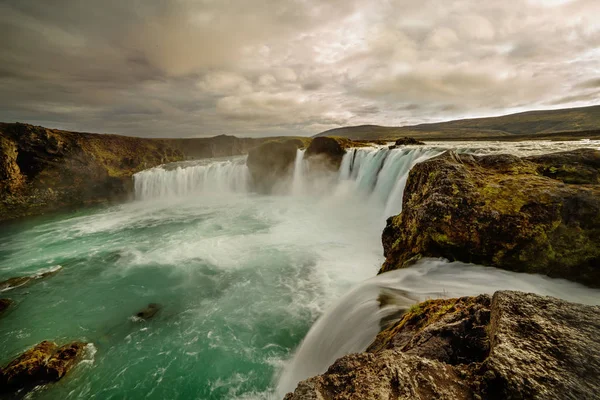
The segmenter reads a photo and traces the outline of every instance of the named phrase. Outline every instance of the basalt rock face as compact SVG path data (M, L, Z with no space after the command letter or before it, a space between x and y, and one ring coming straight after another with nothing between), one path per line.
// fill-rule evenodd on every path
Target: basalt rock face
M86 344L79 342L74 342L61 347L52 342L44 341L27 351L0 370L0 393L5 393L22 389L30 389L37 385L43 384L59 380L79 361L83 354Z
M260 193L270 194L277 184L283 182L292 176L297 153L297 149L303 146L302 141L293 139L284 141L270 141L250 150L247 159L247 166L251 174L253 189Z
M481 156L459 155L451 151L415 166L409 176L403 200L403 213L388 220L382 239L386 260L380 272L406 267L421 257L437 257L497 267L520 272L539 273L580 282L593 287L600 287L600 151L585 149L548 155L524 158L508 155Z
M188 139L148 139L110 135L70 132L17 123L13 124L0 123L0 221L76 206L96 204L123 200L133 192L132 175L138 171L165 163L179 161L190 158L216 157L243 154L258 143L258 139L241 139L229 136L219 136L212 138Z
M339 139L328 137L316 137L307 148L305 156L310 161L312 169L321 169L337 171L339 168L343 157L346 152L345 148L352 146L352 142L347 139Z
M446 300L431 300L413 308L398 322L380 333L366 353L349 355L338 360L323 374L301 382L295 391L286 396L285 400L329 399L333 400L360 399L446 399L461 400L540 399L596 399L600 389L600 344L597 340L600 330L600 307L573 304L558 299L517 292L496 292L492 298L486 295Z

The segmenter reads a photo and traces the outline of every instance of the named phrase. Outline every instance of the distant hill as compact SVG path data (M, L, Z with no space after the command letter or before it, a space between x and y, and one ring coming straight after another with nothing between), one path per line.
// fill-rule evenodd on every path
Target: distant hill
M442 140L487 139L510 140L551 138L555 139L589 137L600 137L600 105L587 107L544 111L532 111L498 117L467 119L400 127L388 127L373 125L367 125L339 128L326 131L314 136L335 136L358 140L395 139L399 137L408 136L423 140Z

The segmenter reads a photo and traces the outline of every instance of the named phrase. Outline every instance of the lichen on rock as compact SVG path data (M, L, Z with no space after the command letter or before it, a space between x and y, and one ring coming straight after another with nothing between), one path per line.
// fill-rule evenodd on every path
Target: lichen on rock
M294 392L286 395L285 400L327 399L332 400L363 399L433 399L472 400L528 399L541 400L568 399L589 400L596 399L600 389L600 343L597 339L600 334L600 307L569 303L555 298L502 290L491 297L486 295L456 299L444 299L430 300L415 306L395 324L381 332L365 353L347 355L336 361L325 373L300 382Z
M48 341L44 341L25 352L0 370L0 391L5 393L22 389L30 389L35 386L59 380L78 362L83 354L86 344L81 342L75 342L59 347L56 343Z
M410 172L404 195L402 213L388 219L382 238L386 260L380 272L406 267L422 257L438 257L496 267L519 272L539 273L554 277L568 279L596 287L600 287L600 185L598 181L600 150L583 149L550 155L522 158L510 155L481 156L459 155L451 151L417 165Z

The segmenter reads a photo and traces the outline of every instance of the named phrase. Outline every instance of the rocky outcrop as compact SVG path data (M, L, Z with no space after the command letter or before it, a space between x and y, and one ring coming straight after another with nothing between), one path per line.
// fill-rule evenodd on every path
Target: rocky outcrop
M38 272L34 274L26 276L16 277L10 278L4 281L0 282L0 292L8 291L16 288L28 285L32 283L49 277L54 275L63 269L61 266L56 266L49 269L45 269Z
M140 320L148 320L154 317L162 307L159 304L155 303L150 303L148 306L136 313L135 317Z
M347 139L338 139L330 137L318 137L313 139L306 151L305 156L311 163L311 168L316 169L320 168L321 169L338 171L343 157L346 152L345 147L352 147L352 142Z
M0 391L5 393L22 389L30 389L38 385L56 381L62 378L80 359L83 355L86 343L79 342L75 342L59 347L55 342L44 341L27 351L0 370Z
M271 193L275 185L291 177L293 173L294 165L298 148L303 147L303 142L299 140L293 140L281 141L270 141L250 150L247 159L247 165L252 178L253 189L260 193Z
M462 155L449 151L440 156L416 165L410 173L403 200L403 213L388 220L382 238L386 260L380 272L406 267L422 257L437 257L497 267L514 271L545 274L552 277L564 278L600 288L600 151L587 149L541 156L522 158L509 155L480 156Z
M425 145L425 143L414 138L410 137L404 137L396 140L394 145L389 147L392 149L402 146L411 145Z
M295 391L286 396L285 400L324 399L338 400L347 399L466 399L494 400L507 399L596 399L600 389L600 342L596 339L600 333L600 307L574 304L550 297L508 291L495 293L492 298L486 295L448 300L432 300L414 307L398 322L380 333L366 353L349 355L338 360L323 374L301 382Z
M119 201L128 198L133 190L131 177L136 172L165 163L194 158L219 157L243 154L259 143L260 139L242 139L224 135L211 138L185 139L149 139L109 135L70 132L17 123L13 124L0 123L0 221L71 207Z

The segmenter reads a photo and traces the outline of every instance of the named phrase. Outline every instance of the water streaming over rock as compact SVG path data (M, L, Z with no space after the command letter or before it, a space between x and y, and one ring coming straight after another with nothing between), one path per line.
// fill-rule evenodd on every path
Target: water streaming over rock
M466 143L441 143L390 150L386 148L349 149L338 170L319 183L302 151L298 151L293 174L283 187L289 188L287 195L262 195L254 193L244 157L175 163L143 171L134 176L136 202L54 215L8 226L0 232L0 281L15 276L33 276L43 268L59 265L64 267L50 278L9 292L18 307L3 316L0 326L0 355L4 364L27 348L46 339L79 339L95 343L98 350L93 360L81 366L65 380L36 392L36 399L138 398L161 399L281 399L280 392L291 390L298 380L322 371L339 355L364 349L379 328L380 319L395 309L380 309L376 299L383 289L393 293L401 308L425 297L487 293L498 287L534 291L543 287L547 294L584 302L569 296L585 292L579 287L567 287L561 291L548 291L552 284L541 278L461 265L412 268L373 278L382 264L381 229L386 217L398 213L408 173L414 164L449 149L477 154L509 153L523 156L582 147L600 148L600 142L532 142L510 143L474 142ZM161 311L147 323L134 323L129 318L150 303L161 304ZM595 291L590 302L600 298Z
M281 399L287 392L293 391L299 381L324 372L335 360L344 355L363 351L372 343L380 329L382 319L409 309L415 303L434 298L451 298L484 294L491 294L499 290L516 290L561 298L573 302L595 305L600 301L600 291L569 281L549 278L545 276L511 272L494 268L456 262L451 263L444 260L424 259L413 267L389 272L363 282L341 298L314 324L298 349L291 363L287 365L278 381L277 393ZM380 303L383 294L389 299L386 305Z
M142 171L134 175L134 182L136 199L143 200L166 198L179 198L203 192L246 192L248 188L249 177L248 170L245 164L245 157L232 160L218 161L200 161L175 163Z

